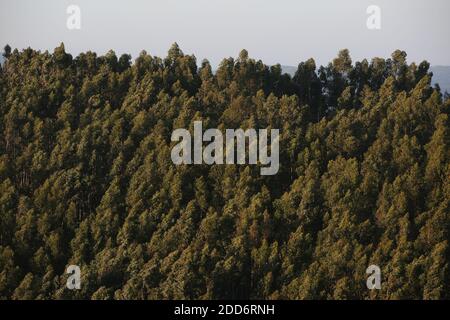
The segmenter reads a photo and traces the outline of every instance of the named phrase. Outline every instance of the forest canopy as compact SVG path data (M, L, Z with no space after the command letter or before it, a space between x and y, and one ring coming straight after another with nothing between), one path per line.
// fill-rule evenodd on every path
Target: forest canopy
M132 62L130 55L82 53L75 57L67 53L62 43L53 53L6 48L0 74L0 299L409 299L450 299L450 216L450 98L431 85L430 63L407 63L405 51L396 50L389 59L377 58L353 62L348 50L342 50L330 64L318 67L313 59L299 63L294 77L283 73L280 65L269 66L250 57L244 49L237 58L225 58L214 73L207 59L200 63L174 44L164 59L143 52ZM176 128L192 128L194 121L201 121L206 128L274 128L280 130L280 169L275 176L261 176L256 165L174 165L170 159L172 131ZM366 289L366 268L375 263L382 271L381 291ZM66 288L67 265L81 266L81 289L72 291Z

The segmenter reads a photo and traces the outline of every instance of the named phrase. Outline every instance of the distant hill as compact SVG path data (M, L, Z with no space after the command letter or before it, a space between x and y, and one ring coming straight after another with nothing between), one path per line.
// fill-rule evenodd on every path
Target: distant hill
M4 58L1 54L0 57L0 64L3 64Z
M287 66L283 65L281 66L283 73L286 73L292 76L294 76L296 71L297 71L297 67L293 66Z
M434 66L429 69L433 72L433 84L437 83L440 85L442 92L448 91L446 92L450 93L450 66Z
M442 93L446 91L450 93L450 66L431 66L429 71L433 72L432 85L433 83L433 85L437 83L439 84L442 91ZM282 66L282 68L283 72L291 75L292 76L294 75L297 69L297 67L291 66Z

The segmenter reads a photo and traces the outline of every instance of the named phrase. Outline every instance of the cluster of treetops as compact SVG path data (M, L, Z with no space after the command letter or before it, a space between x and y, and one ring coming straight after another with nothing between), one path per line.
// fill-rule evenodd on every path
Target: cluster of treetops
M175 43L163 59L143 52L132 62L130 55L82 53L75 57L65 52L64 44L56 48L53 53L5 48L0 73L0 299L450 299L450 97L432 84L428 62L406 63L406 53L397 49L389 59L378 58L352 62L348 50L342 50L330 64L318 68L312 58L299 64L294 77L283 73L280 65L269 66L248 56L244 49L237 58L224 59L215 73L207 60L198 65L195 57L183 53ZM275 176L261 176L259 165L174 165L170 159L172 131L177 128L192 128L193 121L202 121L204 128L271 128L280 129L280 170ZM81 290L66 289L66 267L77 264L81 269ZM366 269L372 264L381 267L381 290L368 290Z

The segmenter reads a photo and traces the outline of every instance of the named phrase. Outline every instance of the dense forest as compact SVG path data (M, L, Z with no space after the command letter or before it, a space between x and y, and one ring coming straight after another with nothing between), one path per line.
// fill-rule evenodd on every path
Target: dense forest
M317 67L313 58L299 64L294 76L282 73L280 65L270 66L249 57L244 49L237 58L225 58L215 72L206 59L199 66L194 55L185 55L175 43L164 59L142 52L133 62L127 53L118 57L112 50L101 57L91 51L72 57L62 44L51 53L27 49L20 51L5 47L0 76L0 299L410 299L450 299L450 98L436 86L432 87L428 62L407 63L405 51L396 50L389 59L377 58L353 62L348 51L343 49L329 65ZM274 176L261 176L258 165L174 165L170 159L172 130L190 127L200 119L206 128L275 128L280 130L280 171ZM373 263L382 270L382 290L368 290L366 268ZM67 265L81 266L81 290L66 289Z

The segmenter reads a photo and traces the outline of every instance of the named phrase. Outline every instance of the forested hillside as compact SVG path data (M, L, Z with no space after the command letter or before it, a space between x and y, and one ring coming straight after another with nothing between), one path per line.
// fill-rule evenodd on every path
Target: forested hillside
M144 299L403 299L407 298L450 299L450 161L450 100L430 85L429 63L407 64L405 52L395 51L389 59L376 58L353 63L347 50L342 50L330 64L319 68L312 59L300 63L294 77L282 73L280 65L270 67L249 57L244 49L236 59L226 58L214 74L207 60L198 65L194 56L185 54L174 44L164 59L142 52L133 63L129 55L116 56L112 51L101 57L90 51L73 58L62 45L51 53L32 50L7 51L0 75L0 299ZM192 128L193 121L201 119L207 128L275 128L280 130L280 169L277 175L262 177L256 165L174 165L170 159L172 131L177 128ZM366 267L376 263L382 270L382 290L366 289ZM81 290L67 290L65 269L72 264L82 267Z

